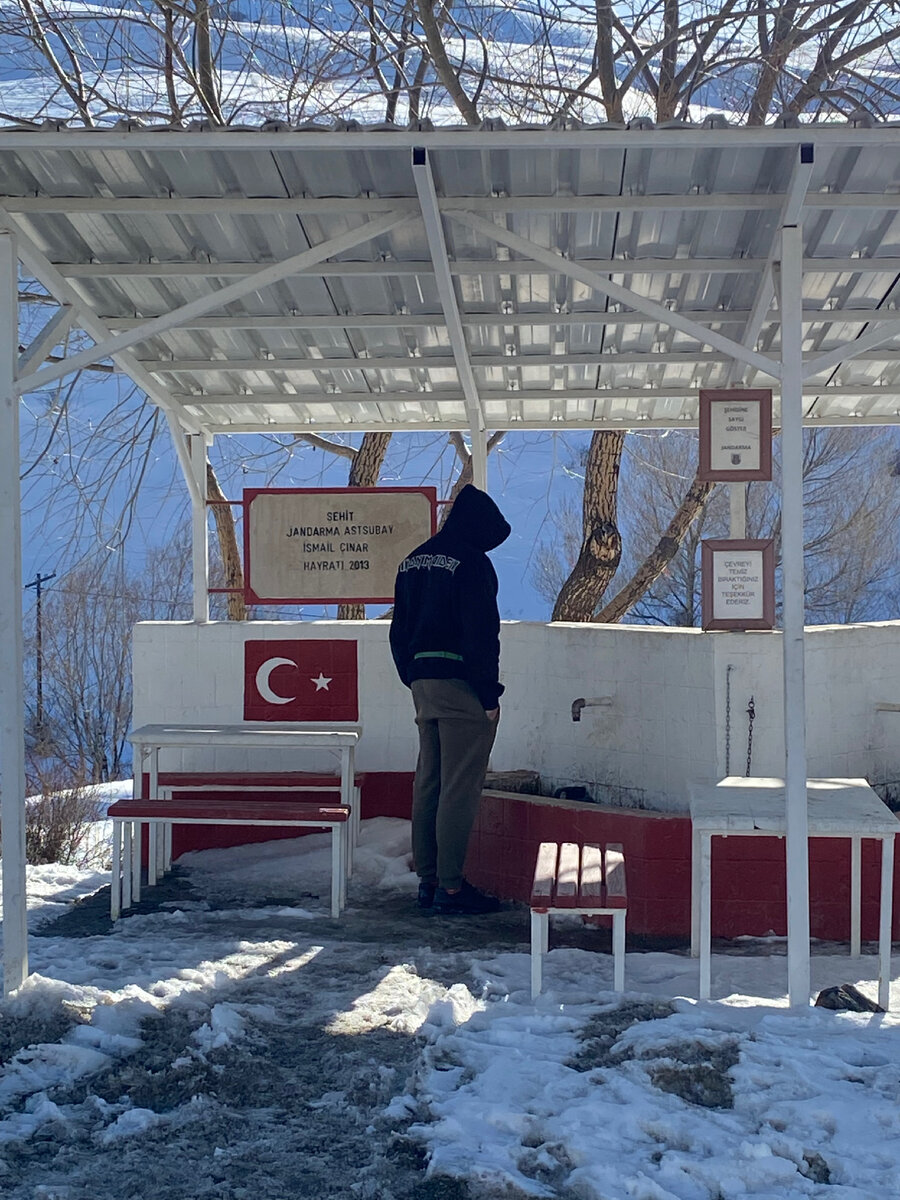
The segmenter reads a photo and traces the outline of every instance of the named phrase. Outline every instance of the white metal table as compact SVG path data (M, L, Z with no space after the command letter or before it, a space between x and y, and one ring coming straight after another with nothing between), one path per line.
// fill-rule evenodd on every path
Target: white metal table
M199 746L209 748L236 747L254 751L280 749L296 754L324 750L340 756L340 803L351 809L350 855L358 834L359 808L355 791L355 751L360 735L360 725L350 725L326 727L298 723L244 722L238 725L208 724L147 724L136 729L128 736L134 751L134 798L146 798L143 791L144 765L147 760L149 798L159 798L159 759L161 751ZM122 894L137 903L140 899L140 837L139 832L130 845L125 845L123 859L125 877ZM171 827L163 832L164 846L158 844L156 824L149 824L148 882L154 883L161 858L167 862L171 855Z
M785 836L786 830L785 782L779 778L731 777L723 779L716 785L694 785L689 789L692 827L691 953L700 957L700 998L710 997L711 900L711 840L717 836ZM900 828L900 823L863 778L808 779L807 784L809 837L837 837L851 840L851 956L860 954L861 840L865 838L880 840L882 848L879 933L879 1003L887 1010L889 999L893 886L894 837Z

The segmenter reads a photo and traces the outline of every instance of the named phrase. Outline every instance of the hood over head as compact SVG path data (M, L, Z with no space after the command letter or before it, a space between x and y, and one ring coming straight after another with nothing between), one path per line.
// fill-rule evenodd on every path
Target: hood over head
M500 545L510 535L511 527L488 494L472 485L465 485L455 500L441 532L460 539L484 551L490 550Z

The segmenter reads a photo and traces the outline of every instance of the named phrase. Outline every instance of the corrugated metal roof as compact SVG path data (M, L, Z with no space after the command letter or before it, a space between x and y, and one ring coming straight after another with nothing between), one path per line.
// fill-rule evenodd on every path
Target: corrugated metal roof
M781 227L795 202L804 201L804 358L836 352L803 386L808 421L895 423L900 414L900 124L744 129L713 119L702 126L557 128L398 130L387 127L146 130L0 129L0 226L18 234L25 263L99 341L199 301L204 312L132 345L119 361L155 399L193 429L467 428L477 421L490 428L693 425L701 386L773 386L773 378L702 339L706 329L778 360L781 323L769 280L777 277ZM219 303L220 292L290 258L393 213L399 222L372 238ZM412 159L413 147L424 147L442 219L456 312L443 301ZM538 263L522 248L497 241L484 221L562 259ZM677 330L639 300L688 318L694 325ZM815 148L808 179L797 173L801 143ZM458 315L471 377L450 331ZM604 293L603 280L630 290L624 301ZM29 380L35 387L51 380L53 367ZM582 278L573 277L564 264L580 264Z

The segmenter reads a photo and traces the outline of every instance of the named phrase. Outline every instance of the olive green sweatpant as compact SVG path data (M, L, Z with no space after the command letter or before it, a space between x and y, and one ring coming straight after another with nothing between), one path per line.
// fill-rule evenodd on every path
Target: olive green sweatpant
M412 846L416 873L423 880L435 880L445 889L454 890L460 888L469 837L477 812L490 754L497 728L497 720L488 718L472 686L467 681L456 679L423 679L414 681L411 686L419 735L419 752L413 791L412 826Z

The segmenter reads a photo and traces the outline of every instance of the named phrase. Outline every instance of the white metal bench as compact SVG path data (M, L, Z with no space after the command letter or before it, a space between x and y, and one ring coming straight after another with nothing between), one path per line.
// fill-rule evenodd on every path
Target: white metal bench
M556 914L607 915L612 917L612 936L614 963L614 989L620 992L624 990L625 928L627 904L624 851L620 844L607 845L543 842L539 848L531 896L531 982L532 998L539 996L542 985L542 960L548 949L549 917Z

